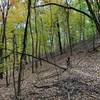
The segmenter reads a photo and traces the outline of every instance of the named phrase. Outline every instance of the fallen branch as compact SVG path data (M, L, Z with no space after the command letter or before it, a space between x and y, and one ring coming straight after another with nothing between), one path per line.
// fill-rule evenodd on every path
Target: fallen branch
M67 70L67 68L62 67L50 61L43 58L34 56L30 54L24 53L22 54L28 56L29 56L38 60L41 60L46 62L52 65L54 65L54 66L64 70ZM15 52L16 54L20 54L21 56L22 52ZM6 50L11 51L12 51L14 50L8 49Z

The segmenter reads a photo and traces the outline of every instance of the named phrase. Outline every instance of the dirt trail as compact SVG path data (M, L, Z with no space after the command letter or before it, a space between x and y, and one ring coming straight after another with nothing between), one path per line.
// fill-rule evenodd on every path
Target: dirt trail
M73 56L71 56L71 66L66 66L67 53L64 54L55 58L55 62L60 66L66 68L66 70L65 71L45 62L43 62L43 65L38 67L36 73L31 74L31 65L26 65L26 67L24 71L24 74L22 88L22 93L23 93L22 97L24 97L24 100L67 100L69 98L71 98L73 100L100 100L100 52L97 52L87 53L87 51L81 50L83 49L83 45L82 48L80 46L80 49L73 52ZM14 100L13 96L14 94L13 87L12 83L8 88L6 88L5 83L5 78L2 80L0 80L0 100ZM97 41L97 42L99 46L99 41ZM68 98L66 99L63 98Z
M35 96L35 100L39 100L37 99L44 100L60 100L55 97L57 96L62 100L66 100L63 98L67 97L66 98L68 97L68 93L70 93L71 98L74 98L71 100L79 100L83 99L88 100L99 100L100 98L100 61L99 63L100 55L99 57L100 53L98 52L95 53L94 54L92 53L90 57L90 54L88 54L82 53L81 55L71 56L71 61L72 67L67 69L66 71L60 70L62 69L57 68L54 66L49 65L45 63L43 66L43 70L42 67L37 74L38 79L35 84L35 87L33 86L35 90L34 93L36 95L30 95L33 96L32 99ZM66 54L64 55L62 55L62 59L59 59L56 63L63 67L65 67L67 68L66 64L66 60L67 58ZM77 97L78 95L79 97L79 98ZM49 70L48 68L49 66ZM83 95L85 96L82 96ZM50 98L52 99L49 99Z

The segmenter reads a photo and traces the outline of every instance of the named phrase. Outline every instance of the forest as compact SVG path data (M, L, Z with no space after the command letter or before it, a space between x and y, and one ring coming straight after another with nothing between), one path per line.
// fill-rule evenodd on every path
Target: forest
M0 0L0 100L100 100L100 0Z

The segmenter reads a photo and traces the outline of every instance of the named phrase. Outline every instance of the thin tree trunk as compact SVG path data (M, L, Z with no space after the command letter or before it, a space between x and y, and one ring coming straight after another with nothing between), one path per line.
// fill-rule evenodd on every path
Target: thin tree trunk
M31 23L31 16L30 14L29 23L30 30L32 42L32 56L35 56L34 55L34 43L32 30ZM32 57L32 73L34 73L34 58Z
M69 10L66 12L68 12L67 17L67 23L68 35L69 41L70 51L70 55L72 55L72 43L70 31L69 18Z
M31 0L28 0L28 12L27 17L26 24L25 28L24 33L23 45L23 49L20 59L20 65L18 77L18 86L17 90L18 88L17 95L20 96L21 94L21 83L22 73L23 65L22 67L22 62L24 55L24 54L26 50L27 36L27 31L29 20L30 15L31 11L30 13L31 9Z
M36 55L35 53L36 57L38 57L38 41L39 43L38 38L37 25L37 13L35 8L34 7L35 17L35 27L36 39L35 51ZM35 64L35 69L37 72L38 65L38 61L36 59ZM35 0L34 5L35 7L36 3L36 0Z
M2 10L2 44L4 48L5 46L5 57L7 53L7 47L6 34L6 25L7 19L9 8L9 0L8 0L7 9L5 12L6 7L5 9L4 7ZM8 67L7 65L6 72L6 86L10 85L9 84L8 79ZM4 53L2 48L2 53L1 58ZM6 58L5 61L7 62Z
M15 98L17 96L16 93L16 89L15 76L15 65L16 61L15 50L15 42L16 44L15 37L15 33L13 36L13 84L14 88Z
M58 32L58 36L59 44L60 54L63 54L63 52L61 40L60 28L58 18L57 20L57 24Z

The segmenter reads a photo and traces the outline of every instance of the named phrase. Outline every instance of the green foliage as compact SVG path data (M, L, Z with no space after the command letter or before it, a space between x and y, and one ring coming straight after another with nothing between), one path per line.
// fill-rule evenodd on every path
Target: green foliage
M86 40L93 37L93 29L95 32L96 28L93 22L91 22L89 18L88 18L84 15L72 10L65 9L54 5L50 5L52 6L48 6L39 8L31 9L31 15L30 19L31 23L31 28L33 39L34 44L33 49L34 47L34 51L36 54L36 41L38 41L38 50L39 48L39 44L40 46L41 53L44 53L44 46L46 50L48 54L49 53L52 47L52 42L55 49L58 48L58 35L57 37L58 30L60 30L61 40L62 45L69 45L69 41L68 26L67 20L69 15L69 25L70 35L72 43L76 43L80 41L81 36L84 34L84 36L85 40ZM6 30L7 40L7 48L9 49L13 49L13 44L12 40L13 38L13 34L17 35L16 36L16 42L18 47L18 51L21 52L22 52L23 37L27 15L27 0L24 2L19 1L15 0L14 1L12 0L12 5L10 8L7 18ZM89 13L86 2L83 0L72 0L72 2L68 4L71 4L69 5L64 2L66 1L60 0L42 0L42 4L45 4L50 2L60 4L67 6L72 6L85 12L89 14ZM32 52L32 38L30 32L30 25L28 25L27 40L27 52L31 54ZM96 2L92 2L92 7L95 14L97 14L98 8L96 4ZM58 20L60 29L58 29L57 24L57 18ZM32 8L34 5L35 0L32 0ZM0 20L2 23L2 16L0 16ZM2 38L2 34L0 34L0 39ZM37 34L35 31L36 27L37 29ZM2 44L0 44L0 48L2 48ZM0 29L2 29L2 25L1 24ZM8 63L3 66L7 66ZM35 10L36 10L36 14L35 16ZM14 30L13 32L12 34L12 30ZM36 18L35 20L35 17L36 16ZM37 23L37 25L34 25L36 24ZM39 54L39 49L38 52ZM19 57L18 60L20 57L19 55ZM35 21L36 20L36 23L35 22Z

